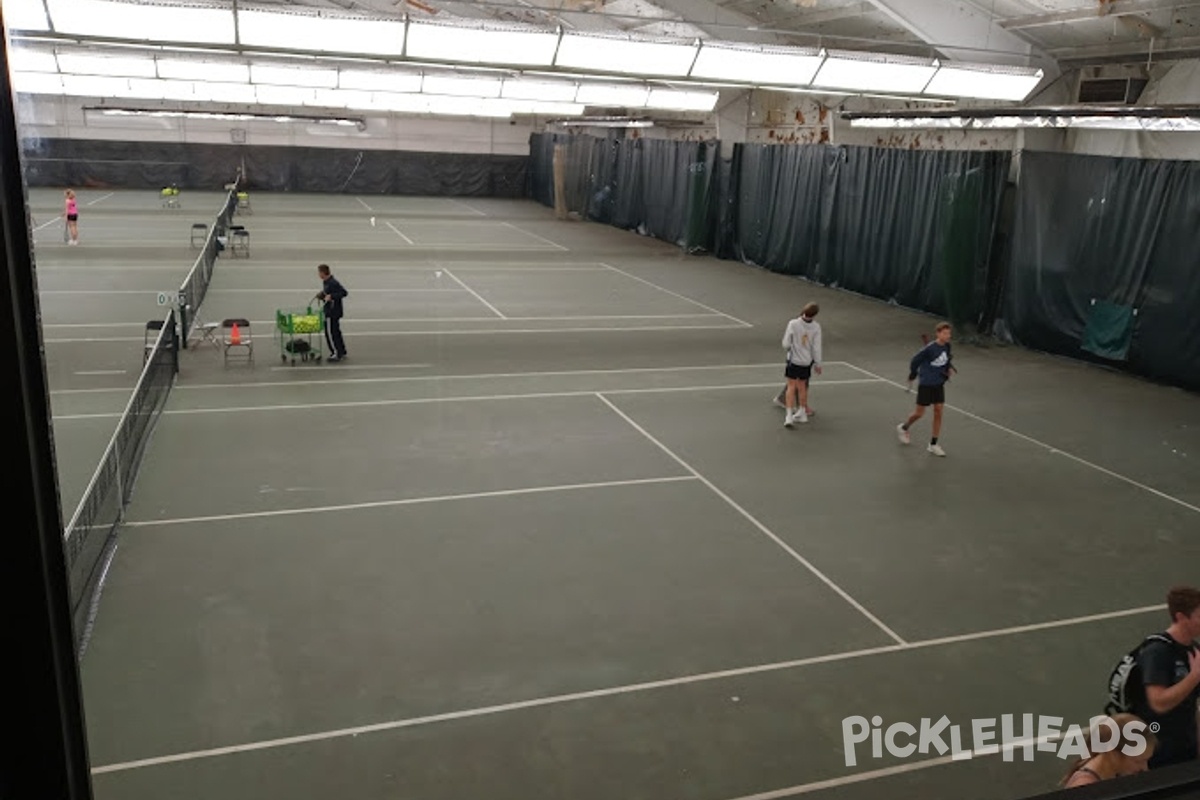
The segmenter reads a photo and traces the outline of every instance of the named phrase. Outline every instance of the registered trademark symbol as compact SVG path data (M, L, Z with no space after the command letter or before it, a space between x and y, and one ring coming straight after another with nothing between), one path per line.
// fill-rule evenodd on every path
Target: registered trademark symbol
M1149 729L1151 733L1157 734L1161 727L1159 723L1154 722L1149 725Z

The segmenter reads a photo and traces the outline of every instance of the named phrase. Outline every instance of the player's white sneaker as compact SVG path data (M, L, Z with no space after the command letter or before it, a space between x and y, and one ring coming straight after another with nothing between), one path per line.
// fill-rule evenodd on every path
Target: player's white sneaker
M781 408L786 408L787 407L785 403L779 396L775 396L772 401L774 405Z
M788 412L785 417L784 426L789 429L794 427L795 418L792 413Z
M927 450L930 454L941 457L945 457L946 453L939 444L930 444L927 448Z
M794 419L799 422L803 424L808 422L808 415L804 409L800 409L795 416Z
M903 424L897 425L897 431L900 442L905 445L910 444L910 433L903 428Z

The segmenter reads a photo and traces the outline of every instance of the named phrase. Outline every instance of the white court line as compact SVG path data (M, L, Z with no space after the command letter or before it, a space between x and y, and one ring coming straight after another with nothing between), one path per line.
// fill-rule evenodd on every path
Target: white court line
M354 379L348 380L338 379L300 382L283 381L210 384L178 384L172 391L190 391L235 388L294 387L306 385L391 382L425 382L447 380L466 380L473 381L502 378L533 378L592 375L632 374L674 372L778 368L778 363L721 365L680 366L527 372L437 375ZM50 394L63 394L120 391L115 389L80 389L76 390L55 390ZM290 371L299 367L272 367L282 371ZM829 361L824 366L842 365L842 362ZM305 367L305 369L327 369L327 367ZM337 368L338 372L348 368L344 365ZM390 365L379 365L384 369Z
M103 196L92 200L86 203L87 206L92 206L97 204L115 195L115 192L111 192Z
M564 316L538 316L502 317L507 321L512 322L634 320L726 318L721 315L705 313L701 314L638 315L586 315ZM345 332L354 335L372 332L356 329L357 324L409 323L484 322L495 322L496 316L471 316L469 317L404 317L382 318L354 318L354 324L343 328ZM145 325L133 322L91 322L89 323L47 323L42 325L43 329L58 328L131 328L142 329ZM275 320L251 320L253 326L274 326ZM445 290L457 294L463 293L461 289ZM735 326L724 325L720 328L731 328Z
M115 375L122 375L127 374L127 370L89 370L87 371L77 371L73 374L80 376L92 376ZM128 391L128 387L124 387L123 391Z
M385 224L394 232L410 245L414 245L414 242L408 237L404 234L389 221L385 221Z
M505 264L481 265L476 262L454 262L457 271L482 271L559 272L608 271L602 266L578 266L556 265L537 267L514 263L511 267ZM177 267L107 265L103 266L83 266L79 267L63 265L61 266L37 266L38 272L79 272L100 273L129 271L138 272L179 272ZM368 272L413 273L435 272L436 268L432 266L410 266L354 265L341 268L341 272ZM260 262L252 265L255 272L274 271L296 272L296 266L269 266ZM53 224L57 219L46 224Z
M355 199L358 202L367 210L373 212L374 210L373 208L360 198L356 196Z
M887 645L826 655L683 676L627 685L570 693L438 714L235 745L180 753L94 767L92 774L102 774L182 762L376 733L542 707L637 693L653 690L846 661L874 656L1033 632L1150 613L1162 613L1163 604L1060 620L892 645Z
M605 263L601 263L603 267L649 286L702 308L712 313L729 319L744 327L750 328L754 326L746 322L693 299L668 289L650 281Z
M595 397L596 390L520 393L493 395L412 398L320 403L218 407L163 410L162 414L167 416L266 411L270 412L355 407L373 407L430 404L446 402L492 402L519 400L588 397ZM604 390L609 395L643 394L779 388L779 381L769 383L727 384L706 386L664 387ZM118 418L122 414L113 412L53 416L56 422L61 421ZM819 385L826 386L844 384L875 383L875 379L851 379L843 381L824 381ZM73 390L77 393L106 391L102 390Z
M225 384L224 387L229 388L244 386L256 387L261 386L296 386L318 384L335 384L343 385L378 380L386 381L397 379L389 378L380 379L358 379L334 381L281 381L266 383L238 384ZM350 370L379 370L429 368L433 364L413 364L348 365L342 364L337 367L338 373ZM270 371L291 372L309 370L319 371L328 370L329 366L311 366L300 365L296 366L272 366ZM205 385L187 387L190 389L203 388Z
M486 217L486 213L479 210L467 204L467 203L452 199L450 199L450 202L464 207L476 215Z
M62 220L63 218L60 214L60 216L50 220L35 227L33 230L35 232L39 231L46 227Z
M700 481L766 536L869 620L888 636L901 645L906 644L905 640L790 546L719 488L605 397L604 393L598 392L594 395L610 409L657 447Z
M514 224L507 222L500 222L501 225L508 227L521 233L534 238L554 247L562 251L569 251L569 248L563 246L532 232L519 227Z
M452 329L442 330L435 329L403 331L346 331L356 338L390 336L441 336L466 335L594 333L617 333L663 331L724 330L744 330L740 325L723 325L624 326L604 327L513 328L504 328L461 330ZM142 337L83 337L79 338L44 339L46 344L141 342Z
M945 407L977 421L1047 450L1052 454L1059 455L1149 493L1200 514L1200 507L1173 496L1121 474L1113 471L1049 444L958 407L946 403ZM855 365L846 362L847 367L901 389L908 388L898 382L892 381Z
M498 309L465 283L454 275L449 269L443 269L444 273L471 295L490 310L497 316L502 319L506 319L505 315Z
M506 497L606 488L649 485L695 481L694 477L685 475L656 478L636 479L559 485L455 494L315 507L310 507L168 519L156 519L124 522L123 527L133 528L165 526L322 513L335 513L356 510L417 505L464 500Z

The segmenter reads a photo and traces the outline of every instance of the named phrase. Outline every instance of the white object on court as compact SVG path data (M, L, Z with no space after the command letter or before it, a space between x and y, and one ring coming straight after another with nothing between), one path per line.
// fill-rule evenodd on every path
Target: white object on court
M372 227L376 227L376 220L375 216L370 218L370 223Z

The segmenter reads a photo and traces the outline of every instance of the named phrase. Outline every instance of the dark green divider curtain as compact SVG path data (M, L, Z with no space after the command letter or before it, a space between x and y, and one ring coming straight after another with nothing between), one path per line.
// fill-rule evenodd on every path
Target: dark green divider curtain
M958 325L978 323L987 302L993 238L1010 159L1008 152L924 151L818 145L778 145L738 144L735 149L720 212L718 254L949 317Z
M553 159L556 145L566 148L566 203L568 210L586 219L612 225L670 242L692 251L705 250L712 246L716 215L716 176L718 144L708 142L607 138L582 135L534 134L531 138L529 174L531 196L542 205L554 206Z
M507 197L525 197L527 156L276 146L232 145L174 142L128 142L93 140L45 139L24 142L29 185L158 189L173 183L184 189L216 190L233 181L242 162L246 167L249 190L335 193Z
M1123 367L1138 374L1193 389L1200 387L1200 163L1025 152L1022 158L1012 250L998 330L1013 341L1037 349ZM1125 341L1113 341L1119 333Z

